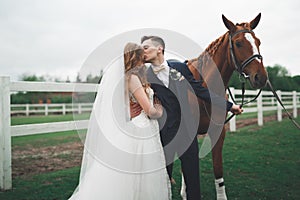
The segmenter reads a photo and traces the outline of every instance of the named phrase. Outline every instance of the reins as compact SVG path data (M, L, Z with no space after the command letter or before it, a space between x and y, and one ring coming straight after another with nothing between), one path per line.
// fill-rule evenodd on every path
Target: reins
M273 87L269 80L267 80L267 84L271 90L274 96L284 110L288 116L288 117L298 129L300 129L300 125L296 122L288 111L287 111L279 97Z
M288 117L296 127L300 130L300 126L295 120L292 116L287 110L283 104L281 100L276 92L273 87L271 83L268 78L267 83L267 84L272 92L274 96L284 110ZM242 102L240 106L241 109L243 106L256 100L261 93L262 89L260 89L257 95L252 99L244 103L245 86L245 82L242 82ZM237 104L230 89L228 87L227 89L229 94L232 100L235 104ZM235 115L234 113L229 117L228 117L224 123L225 124L231 120Z
M242 101L240 105L240 109L241 108L245 105L250 103L254 101L258 98L262 91L262 89L260 89L257 95L252 99L246 102L244 102L245 90L245 81L244 81L240 84L242 84ZM228 87L227 89L229 94L232 100L236 105L238 103L236 102L230 89ZM225 120L224 124L228 123L235 115L234 112L232 115Z

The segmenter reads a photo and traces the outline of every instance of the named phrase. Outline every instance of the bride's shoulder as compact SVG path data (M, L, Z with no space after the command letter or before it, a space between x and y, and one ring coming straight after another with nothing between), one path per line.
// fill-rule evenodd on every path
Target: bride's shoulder
M128 80L129 84L136 84L140 83L141 85L141 81L139 77L137 77L139 76L135 74L132 74L128 75Z
M128 87L131 92L134 93L135 90L143 86L142 85L142 84L138 76L134 74L130 74L132 75L129 75L128 80Z
M128 76L128 80L134 79L132 80L138 80L139 79L138 75L132 73L127 75Z

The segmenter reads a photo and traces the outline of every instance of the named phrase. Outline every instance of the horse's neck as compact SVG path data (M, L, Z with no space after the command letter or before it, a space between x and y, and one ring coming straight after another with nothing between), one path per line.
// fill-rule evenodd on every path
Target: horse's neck
M227 32L224 36L224 39L222 43L218 48L213 56L213 59L221 75L225 88L227 87L230 79L233 73L234 69L232 66L231 59L230 59L229 40L228 34Z
M228 33L226 33L208 46L206 50L197 58L191 59L188 63L189 68L194 76L197 80L204 79L204 86L207 86L207 84L214 83L216 78L221 77L225 88L227 87L230 79L234 70L234 67L232 67L229 48Z

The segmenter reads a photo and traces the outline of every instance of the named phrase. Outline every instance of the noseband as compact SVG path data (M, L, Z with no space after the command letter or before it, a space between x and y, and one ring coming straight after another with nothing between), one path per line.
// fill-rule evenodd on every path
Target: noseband
M231 35L230 33L229 36L229 42L230 52L231 58L235 67L235 68L239 73L241 75L245 78L248 78L249 76L243 72L245 67L255 59L257 58L261 60L262 60L262 56L259 54L255 54L251 56L241 63L241 65L238 64L235 57L233 49L232 38L238 34L241 33L253 33L253 31L244 29L246 30L240 30Z

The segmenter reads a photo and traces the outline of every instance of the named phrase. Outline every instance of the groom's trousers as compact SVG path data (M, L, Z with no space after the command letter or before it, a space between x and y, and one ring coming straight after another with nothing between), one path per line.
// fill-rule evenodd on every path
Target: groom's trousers
M167 166L167 170L170 180L172 176L173 166L173 162L176 154L178 155L181 162L181 169L185 180L186 188L187 200L201 200L200 185L199 160L198 154L199 150L196 134L193 139L185 139L188 137L183 131L179 131L176 127L176 130L167 129L162 129L160 135L161 133L161 137L162 145L164 146L166 162ZM175 130L178 134L175 136L173 135Z

